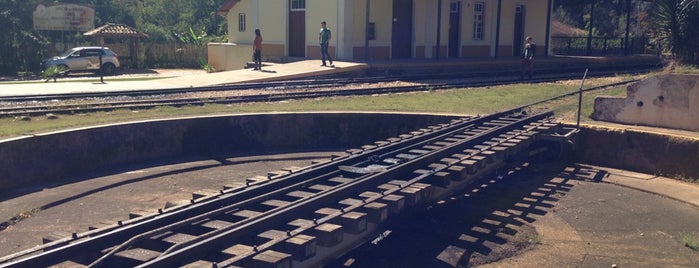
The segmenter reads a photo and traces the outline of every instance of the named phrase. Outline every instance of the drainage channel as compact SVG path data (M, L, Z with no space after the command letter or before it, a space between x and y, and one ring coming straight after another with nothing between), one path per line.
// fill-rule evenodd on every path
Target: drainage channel
M245 184L227 186L218 192L195 195L190 203L150 212L135 213L133 218L108 226L58 239L34 249L4 257L0 262L0 267L42 267L54 265L69 265L81 267L316 267L329 262L375 237L387 219L442 198L465 187L485 174L498 168L514 157L553 150L569 143L575 131L552 122L551 113L531 115L515 110L482 117L460 118L449 123L425 128L350 150L329 160L317 163L309 167L271 172L265 177L250 178Z

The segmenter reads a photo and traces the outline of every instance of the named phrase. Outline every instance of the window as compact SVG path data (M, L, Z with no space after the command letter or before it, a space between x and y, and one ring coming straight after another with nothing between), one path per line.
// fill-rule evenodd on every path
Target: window
M244 13L239 13L238 18L238 28L239 32L246 32L246 14Z
M485 7L485 3L483 2L475 2L474 5L474 10L473 33L473 39L476 40L483 40L484 36Z
M460 4L462 3L458 2L451 2L450 5L450 12L453 13L458 13L461 5Z
M291 10L301 10L305 9L305 0L291 0Z
M368 27L368 34L367 36L368 40L375 40L375 23L373 22L369 22Z

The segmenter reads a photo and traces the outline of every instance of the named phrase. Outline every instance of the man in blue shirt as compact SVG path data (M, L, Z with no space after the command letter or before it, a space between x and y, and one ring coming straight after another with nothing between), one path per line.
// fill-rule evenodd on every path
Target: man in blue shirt
M331 41L332 35L330 29L327 28L326 23L324 20L322 23L321 21L321 28L319 34L319 39L321 52L322 64L321 66L326 66L326 59L329 61L330 67L334 67L332 59L329 54L328 50L329 44L330 39Z

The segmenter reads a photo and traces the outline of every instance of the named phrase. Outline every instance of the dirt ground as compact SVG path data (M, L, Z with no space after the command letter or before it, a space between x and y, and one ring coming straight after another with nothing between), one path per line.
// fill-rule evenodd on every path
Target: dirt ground
M630 189L604 182L605 177L620 176L646 178L645 174L623 173L571 164L564 166L528 166L515 169L505 175L489 178L460 193L386 225L391 234L378 244L368 244L341 258L329 267L608 267L615 263L619 267L698 267L699 252L686 246L683 241L687 239L699 239L699 208L654 194ZM327 158L332 152L307 153L208 160L171 165L120 171L112 175L66 185L59 185L22 193L0 201L0 215L4 219L26 212L26 218L0 232L0 257L40 244L41 238L53 232L85 232L89 226L126 219L130 210L162 208L166 202L190 199L192 192L204 189L220 189L222 185L237 182L275 170L309 165L312 160Z
M159 68L157 69L121 69L117 70L115 75L111 76L107 76L111 79L116 78L128 78L151 77L175 77L180 76L206 73L206 71L199 69L184 69L180 68L176 69L165 69ZM27 81L25 82L40 80L46 80L38 74L32 74L34 75L18 76L0 76L0 82L7 81ZM92 72L79 72L75 73L71 73L66 77L59 78L62 80L73 80L92 79L99 78L99 75Z

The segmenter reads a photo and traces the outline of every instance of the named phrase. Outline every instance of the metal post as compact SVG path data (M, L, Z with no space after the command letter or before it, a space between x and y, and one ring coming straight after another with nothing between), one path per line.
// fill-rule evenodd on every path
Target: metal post
M365 29L365 53L364 57L366 62L370 61L369 60L369 34L370 14L370 0L366 0L366 10Z
M436 44L436 57L435 57L437 60L440 59L441 41L441 28L442 8L442 0L438 0L438 6L437 13L438 11L437 18L437 34L436 39L437 37Z
M589 22L588 31L587 50L585 55L590 56L592 52L592 40L593 22L594 14L595 0L591 0L590 20Z
M103 54L102 54L104 51L103 43L102 45L99 57L99 65L100 81L102 83L104 83L104 79L103 64Z
M494 58L498 58L499 54L499 46L500 32L501 12L502 0L498 0L497 13L496 29L495 34L495 49Z
M631 0L626 0L627 4L627 14L626 19L627 17L626 26L626 30L625 37L624 46L625 52L624 50L624 55L627 56L629 55L629 39L630 25L631 5Z
M553 0L549 0L548 2L547 9L547 20L545 42L545 46L546 48L544 52L544 56L549 56L550 42L551 17L553 15L551 14L552 4Z
M579 91L578 113L577 116L577 123L576 125L578 129L580 126L581 111L582 101L583 91L583 87L588 71L588 69L586 68L581 84Z

